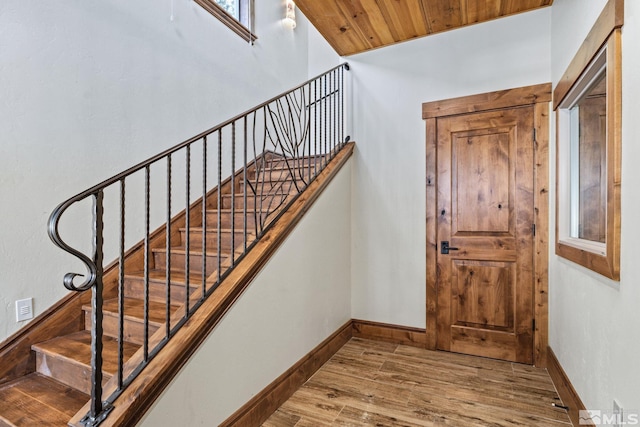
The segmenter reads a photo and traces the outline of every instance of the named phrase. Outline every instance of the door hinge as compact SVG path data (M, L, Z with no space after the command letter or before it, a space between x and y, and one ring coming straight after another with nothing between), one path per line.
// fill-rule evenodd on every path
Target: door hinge
M533 319L532 320L532 330L535 331L536 329L536 322L535 318Z
M532 224L532 230L533 236L536 236L536 224L534 224L536 223Z

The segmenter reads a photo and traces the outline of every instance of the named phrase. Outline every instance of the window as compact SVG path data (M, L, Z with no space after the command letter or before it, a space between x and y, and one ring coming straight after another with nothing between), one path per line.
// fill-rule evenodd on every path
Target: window
M559 136L562 143L559 147L558 156L563 161L561 166L563 198L560 202L562 212L567 213L559 219L559 227L561 242L592 251L601 255L606 255L606 201L607 197L606 130L606 118L607 114L606 101L607 94L606 81L606 49L603 49L559 107L558 114Z
M237 20L240 21L239 6L240 1L236 0L214 0L214 1Z
M217 18L233 31L235 32L248 42L252 42L257 39L253 32L253 0L195 0L198 4Z
M622 14L617 0L610 1L554 91L554 105L557 117L557 159L556 254L615 280L619 280L620 232L621 140L621 38Z

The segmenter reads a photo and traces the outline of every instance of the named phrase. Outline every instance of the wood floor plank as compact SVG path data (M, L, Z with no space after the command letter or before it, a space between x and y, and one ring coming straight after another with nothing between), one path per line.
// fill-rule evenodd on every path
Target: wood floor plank
M315 390L316 393L320 393L330 399L338 399L338 401L359 399L369 402L373 393L377 387L377 382L363 378L335 373L329 370L322 369L314 375L304 386L305 387Z
M311 379L299 390L298 394L310 400L314 399L320 402L338 404L366 410L372 406L392 413L399 410L406 410L411 393L411 388L387 384L382 384L369 380L355 377L340 375L325 371Z
M374 350L379 352L394 353L399 346L397 344L382 342L374 341L358 338L353 338L344 346L347 348L351 347L356 348L360 348L364 350Z
M290 414L282 410L278 410L270 417L268 421L263 424L264 427L292 427L296 426L298 422L302 418L299 416Z
M385 411L381 411L379 407L372 408L368 410L346 406L341 412L334 425L345 426L361 426L366 425L396 427L423 427L426 425L432 425L421 422L421 420L412 420L408 417L397 414L391 414Z
M298 391L284 404L281 407L282 410L292 415L298 416L321 425L330 425L338 416L344 406L339 404L330 404L319 399L311 398L302 391Z
M452 399L457 399L474 404L484 405L485 407L506 408L523 413L562 422L566 422L566 411L552 406L549 402L545 402L538 400L531 400L515 395L507 388L501 393L496 391L489 393L482 389L476 390L477 389L464 388L438 382L427 386L418 386L414 388L414 394L440 395Z
M445 397L440 394L433 393L423 394L417 392L412 395L408 406L424 411L430 414L449 419L456 419L465 425L481 426L492 425L509 427L524 426L532 426L567 427L568 424L559 421L530 414L522 413L513 410L509 407L502 407L482 405L477 403L449 397Z
M321 426L457 426L500 427L531 426L566 427L571 424L566 412L551 405L561 402L546 370L525 365L445 352L436 352L413 347L353 338L341 349L266 422L264 426L300 427Z
M374 379L379 371L380 368L384 362L373 360L364 360L361 356L356 358L352 357L346 357L340 354L335 354L324 366L327 370L341 374L351 375L362 378Z

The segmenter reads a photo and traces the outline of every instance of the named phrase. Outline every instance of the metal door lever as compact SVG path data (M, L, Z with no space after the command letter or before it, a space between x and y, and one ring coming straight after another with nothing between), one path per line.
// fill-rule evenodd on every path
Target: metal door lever
M456 251L460 249L456 247L450 247L449 245L449 241L442 241L441 244L441 254L449 254L449 251L453 250Z

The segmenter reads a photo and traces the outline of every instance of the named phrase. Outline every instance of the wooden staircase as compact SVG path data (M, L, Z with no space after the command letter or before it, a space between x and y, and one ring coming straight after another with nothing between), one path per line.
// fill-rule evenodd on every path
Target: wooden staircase
M276 216L303 184L296 174L314 175L322 158L308 159L291 170L279 155L270 154L259 169L254 162L248 169L248 180L261 196L255 196L253 191L247 192L245 209L245 182L242 170L209 193L206 203L206 256L203 252L202 200L191 205L190 212L184 212L172 219L170 257L171 271L167 273L166 225L151 234L148 292L145 287L144 245L138 243L126 255L124 279L124 362L140 351L146 337L166 327L168 313L172 316L182 310L186 296L186 278L189 277L189 294L194 298L202 295L202 270L205 263L209 285L213 276L217 276L218 264L225 271L255 239L261 224ZM88 403L91 389L91 309L89 292L71 296L48 312L40 322L35 322L37 333L17 335L9 339L0 349L1 364L15 364L0 368L0 426L65 426ZM105 270L105 299L103 307L104 385L117 373L120 325L118 279L118 264L114 263ZM145 332L145 293L148 293L148 332ZM170 303L168 308L166 276L170 277ZM185 216L190 215L190 225L187 230ZM189 266L186 262L187 246L189 251ZM218 231L222 245L218 249ZM221 203L218 207L218 189Z

